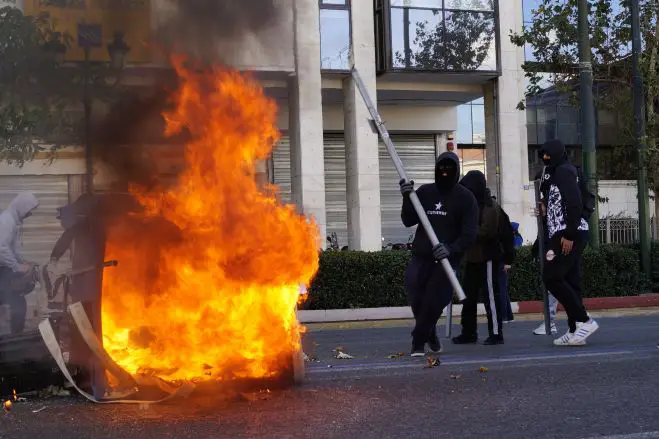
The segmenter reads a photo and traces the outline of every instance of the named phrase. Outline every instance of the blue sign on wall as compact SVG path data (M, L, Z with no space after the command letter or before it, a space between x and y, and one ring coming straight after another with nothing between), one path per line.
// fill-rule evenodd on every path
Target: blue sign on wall
M79 23L77 26L78 46L82 48L97 48L102 46L102 30L101 25L97 24L85 24Z

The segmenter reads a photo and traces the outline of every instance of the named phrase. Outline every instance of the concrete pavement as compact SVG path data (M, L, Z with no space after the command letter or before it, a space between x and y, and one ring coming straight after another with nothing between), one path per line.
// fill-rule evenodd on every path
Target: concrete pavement
M78 439L133 438L315 438L588 438L630 439L659 438L659 348L659 315L600 317L601 329L586 348L559 348L551 346L551 337L532 336L531 331L538 321L520 321L505 326L506 345L493 347L447 345L438 367L424 368L425 360L412 360L407 356L391 359L387 356L409 349L409 322L388 322L348 327L311 326L304 343L320 360L308 365L308 381L304 385L281 392L267 392L239 401L196 398L172 405L154 406L145 411L133 406L94 406L76 399L55 399L17 404L11 414L0 418L0 438ZM334 349L339 347L356 358L349 360L333 359Z

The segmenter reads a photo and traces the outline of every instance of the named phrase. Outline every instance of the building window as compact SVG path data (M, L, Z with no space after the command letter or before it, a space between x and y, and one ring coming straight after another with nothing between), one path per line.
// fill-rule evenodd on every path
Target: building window
M533 21L534 11L538 9L542 1L543 0L522 0L523 14L524 29L528 29L527 30L531 28ZM534 61L536 60L533 54L534 48L529 44L525 44L524 50L525 56L525 61Z
M484 145L479 146L471 145L469 146L458 146L457 152L460 162L460 175L463 176L470 171L479 171L487 175L487 169L486 150Z
M349 0L320 0L320 25L321 47L321 70L345 71L349 70L350 50L350 36L351 32L350 17L350 7Z
M387 55L388 67L397 70L448 71L497 71L495 0L389 0L389 18L388 23L379 15L376 1L376 28L377 35L389 33L385 41L389 46ZM378 37L378 44L382 44L382 40ZM390 24L387 29L384 24Z
M471 102L458 106L456 141L459 146L482 145L486 144L485 126L484 101L482 97Z

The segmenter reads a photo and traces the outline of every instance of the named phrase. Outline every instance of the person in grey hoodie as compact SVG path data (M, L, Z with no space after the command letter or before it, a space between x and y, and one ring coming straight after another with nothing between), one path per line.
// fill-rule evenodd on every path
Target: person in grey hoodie
M23 223L39 205L37 198L31 192L22 192L15 197L0 215L0 300L10 306L11 331L13 334L23 332L27 309L25 295L34 290L35 280L33 269L35 264L27 261L21 256L18 250L20 242L20 229Z

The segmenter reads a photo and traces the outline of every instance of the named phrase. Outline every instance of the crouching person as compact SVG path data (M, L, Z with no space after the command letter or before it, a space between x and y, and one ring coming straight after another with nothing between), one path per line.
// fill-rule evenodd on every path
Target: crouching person
M35 264L24 259L19 252L20 240L20 229L24 220L28 218L40 203L31 192L22 192L15 197L0 215L0 304L4 303L10 306L10 325L12 334L17 334L23 332L25 325L27 308L26 295L33 291L35 284L34 268Z
M401 215L403 224L407 227L418 225L412 247L412 259L405 272L405 287L415 320L415 326L412 332L412 357L424 356L426 343L432 353L440 352L442 348L436 332L436 325L443 310L452 300L453 288L442 266L438 261L447 258L456 272L464 253L475 240L478 227L478 207L472 193L462 186L458 185L459 171L459 159L453 152L445 152L439 156L435 168L435 183L422 185L416 192L440 243L433 248L424 229L419 223L419 218L410 200L410 193L414 190L413 181L400 181L403 202Z

